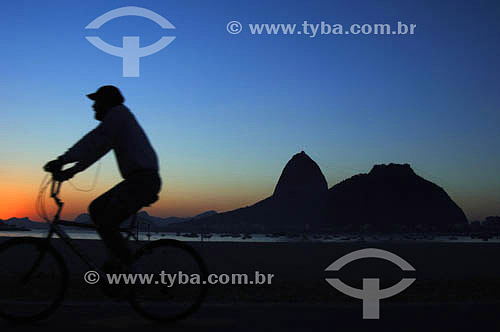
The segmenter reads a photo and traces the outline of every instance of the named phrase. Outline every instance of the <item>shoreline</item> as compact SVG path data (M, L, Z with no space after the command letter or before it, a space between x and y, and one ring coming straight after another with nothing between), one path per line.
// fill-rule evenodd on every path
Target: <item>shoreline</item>
M321 236L317 234L307 236L302 234L284 235L275 236L265 233L246 233L224 234L212 233L203 237L198 233L158 232L139 232L140 241L151 241L163 239L173 239L185 242L228 242L259 243L263 242L268 243L352 243L368 243L372 244L395 243L478 243L500 243L500 236L485 235L439 234L397 233L383 234L340 233L333 235L325 235ZM47 234L47 229L34 229L29 232L23 231L0 231L0 238L5 237L45 237ZM69 228L67 227L63 229L74 239L99 240L99 237L95 230L84 230L80 228Z

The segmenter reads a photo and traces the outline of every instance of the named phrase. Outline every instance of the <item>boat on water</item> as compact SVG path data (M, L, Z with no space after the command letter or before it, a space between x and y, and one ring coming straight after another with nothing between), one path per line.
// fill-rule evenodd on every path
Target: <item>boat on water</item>
M192 233L188 233L181 235L184 237L193 238L197 238L199 235L197 233L191 232Z

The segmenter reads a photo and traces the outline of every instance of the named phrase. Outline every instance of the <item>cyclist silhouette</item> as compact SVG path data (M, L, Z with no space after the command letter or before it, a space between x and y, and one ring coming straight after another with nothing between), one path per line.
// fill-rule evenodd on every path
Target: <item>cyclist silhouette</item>
M132 255L125 240L119 232L120 224L143 207L148 206L158 200L158 194L161 188L161 179L159 175L158 158L145 133L130 110L123 104L124 98L119 89L113 86L108 85L100 87L95 93L88 94L87 97L94 101L93 108L95 112L95 119L101 123L55 160L50 161L44 166L45 170L53 173L56 180L65 181L71 178L77 173L83 171L111 150L113 150L122 176L124 180L91 202L88 209L92 220L96 227L110 254L109 265L114 266L120 262L128 265L132 263ZM64 164L77 162L69 169L62 170Z

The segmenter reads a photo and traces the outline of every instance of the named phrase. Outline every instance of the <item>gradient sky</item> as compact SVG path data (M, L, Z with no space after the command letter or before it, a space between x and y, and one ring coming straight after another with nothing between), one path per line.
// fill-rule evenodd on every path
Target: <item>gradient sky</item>
M120 86L130 107L144 128L158 153L164 185L160 201L146 211L157 216L188 216L210 209L223 211L251 204L271 194L283 167L293 154L304 150L319 164L330 186L357 173L368 172L377 163L410 163L417 174L442 186L461 207L470 219L481 219L488 215L500 215L500 155L499 30L500 4L496 1L237 1L19 1L3 3L0 20L2 47L0 98L1 121L0 218L28 216L37 221L34 205L45 162L59 155L97 124L85 95L104 83ZM154 11L168 19L177 28L165 34L176 36L175 41L159 53L140 59L140 78L122 78L122 59L102 52L88 42L84 36L98 36L108 43L121 47L122 36L140 36L141 46L155 43L165 32L156 23L140 17L123 17L110 21L94 32L83 28L94 19L109 10L128 5L140 6ZM253 36L244 25L250 23L294 23L299 25L305 20L312 23L351 24L403 22L417 24L416 35L392 36L363 35L333 36ZM64 216L73 217L86 210L88 203L121 179L111 152L103 159L97 187L93 192L80 192L65 184L62 197L67 202ZM96 165L72 180L77 187L89 188L96 169ZM245 28L240 35L230 35L225 25L232 20L241 21Z

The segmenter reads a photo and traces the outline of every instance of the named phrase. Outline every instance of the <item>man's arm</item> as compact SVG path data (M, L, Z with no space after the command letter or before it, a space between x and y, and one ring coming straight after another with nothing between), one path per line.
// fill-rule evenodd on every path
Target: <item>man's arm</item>
M57 158L63 164L75 162L82 162L91 164L105 154L110 150L113 142L113 133L110 126L106 126L102 122L100 125L88 133L70 148L62 155Z
M110 118L104 121L97 127L87 134L57 159L61 166L68 163L77 162L77 164L71 168L67 170L68 176L71 177L75 174L84 170L110 151L113 146L117 129L117 124Z

